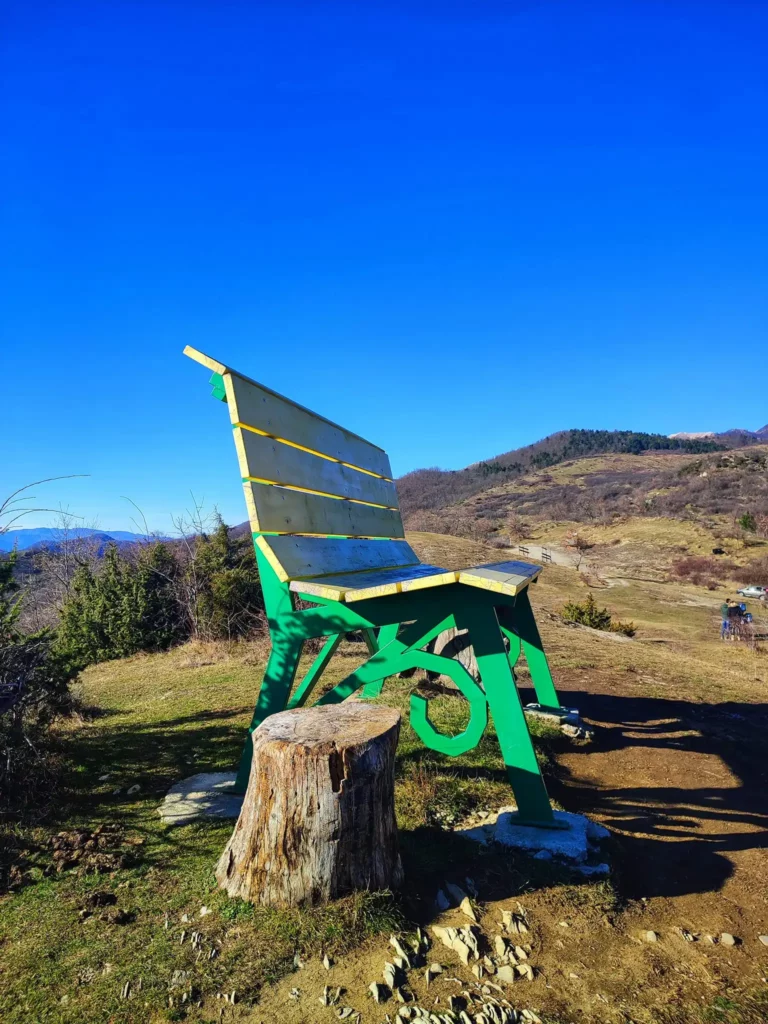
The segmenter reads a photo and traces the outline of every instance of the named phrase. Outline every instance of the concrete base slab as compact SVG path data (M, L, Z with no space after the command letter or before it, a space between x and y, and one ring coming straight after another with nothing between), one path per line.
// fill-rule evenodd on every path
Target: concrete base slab
M576 739L591 740L594 736L594 730L583 723L578 709L561 707L557 708L546 707L535 703L524 705L524 713L529 717L545 722L555 728L559 728L562 733Z
M599 850L599 843L610 835L608 830L584 816L569 812L553 811L559 828L547 829L518 823L517 807L506 807L500 809L495 820L477 827L458 831L459 835L484 844L497 843L503 846L524 851L539 860L560 859L579 866L579 870L586 874L606 874L609 869L604 863L588 864L588 859L595 860Z
M580 722L580 713L578 709L561 707L555 708L544 706L537 703L528 703L523 709L526 715L557 725L563 722L567 722L574 724Z
M233 792L236 776L236 772L222 772L218 773L201 773L178 782L170 788L158 812L165 823L177 825L185 824L200 818L238 819L244 797Z

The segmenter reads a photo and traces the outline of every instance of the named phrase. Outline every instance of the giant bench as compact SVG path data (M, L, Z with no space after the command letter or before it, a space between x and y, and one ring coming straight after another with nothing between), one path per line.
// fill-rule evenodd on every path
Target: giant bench
M468 724L456 735L445 735L430 722L428 700L414 692L410 699L410 724L426 747L450 756L462 755L479 744L491 715L522 824L556 827L516 684L514 666L523 653L539 703L543 709L561 710L528 595L542 568L521 561L505 561L452 570L421 562L407 542L388 456L382 449L189 346L183 352L212 372L213 395L228 406L252 533L272 645L237 776L237 791L247 788L252 756L251 734L270 714L308 704L335 704L359 692L363 700L380 696L384 680L414 667L449 676L469 705ZM312 702L319 680L345 634L362 631L369 657L353 672ZM447 628L467 629L476 656L479 679L474 678L460 662L425 649ZM321 650L298 684L295 679L304 643L311 638L326 638Z

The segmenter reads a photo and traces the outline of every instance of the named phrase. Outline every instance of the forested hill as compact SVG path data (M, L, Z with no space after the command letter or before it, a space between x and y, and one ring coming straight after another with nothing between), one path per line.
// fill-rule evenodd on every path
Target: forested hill
M723 450L729 446L707 438L673 438L659 434L625 431L573 429L556 433L533 444L475 464L461 470L420 469L401 477L396 483L403 513L440 508L475 495L488 488L510 481L531 470L546 468L568 460L611 453L640 454L645 451L671 451L699 454Z

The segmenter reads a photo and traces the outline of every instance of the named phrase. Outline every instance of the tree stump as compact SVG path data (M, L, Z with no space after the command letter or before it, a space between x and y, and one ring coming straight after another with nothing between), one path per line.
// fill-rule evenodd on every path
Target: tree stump
M467 629L458 629L451 627L441 632L430 645L435 654L458 660L475 680L479 680L479 671L476 659ZM438 679L455 689L455 683L446 675L440 675L439 673L427 672L428 678Z
M355 890L395 888L402 880L394 806L394 762L400 727L400 713L395 709L354 701L288 711L269 716L253 734L253 756L251 774L240 817L216 870L216 878L231 896L266 905L292 905L321 902Z

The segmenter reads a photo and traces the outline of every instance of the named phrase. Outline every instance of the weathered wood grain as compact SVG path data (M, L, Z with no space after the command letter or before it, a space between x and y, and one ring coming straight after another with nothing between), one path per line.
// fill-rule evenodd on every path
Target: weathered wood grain
M426 586L435 586L445 583L455 582L457 575L456 571L448 571L436 566L425 564L380 569L367 572L356 572L329 575L309 580L295 580L291 582L291 589L298 592L351 603L358 601L402 592L417 580Z
M230 896L265 905L315 904L357 890L395 888L403 882L394 809L394 763L400 725L400 713L395 709L350 700L342 704L287 711L270 716L253 734L252 770L240 817L216 869L217 880Z
M262 532L299 533L367 537L400 538L405 536L399 510L390 509L288 489L280 486L247 482L244 487L249 516L253 530Z
M224 379L232 423L239 423L261 430L273 437L279 438L383 477L391 478L391 469L388 456L383 450L343 428L254 382L248 380L238 374L230 373Z
M251 431L235 428L234 435L242 476L305 489L387 507L398 507L397 489L393 482L360 471Z
M321 537L283 536L262 536L256 538L257 545L262 550L282 581L373 569L398 567L418 564L418 558L405 540L334 539Z

